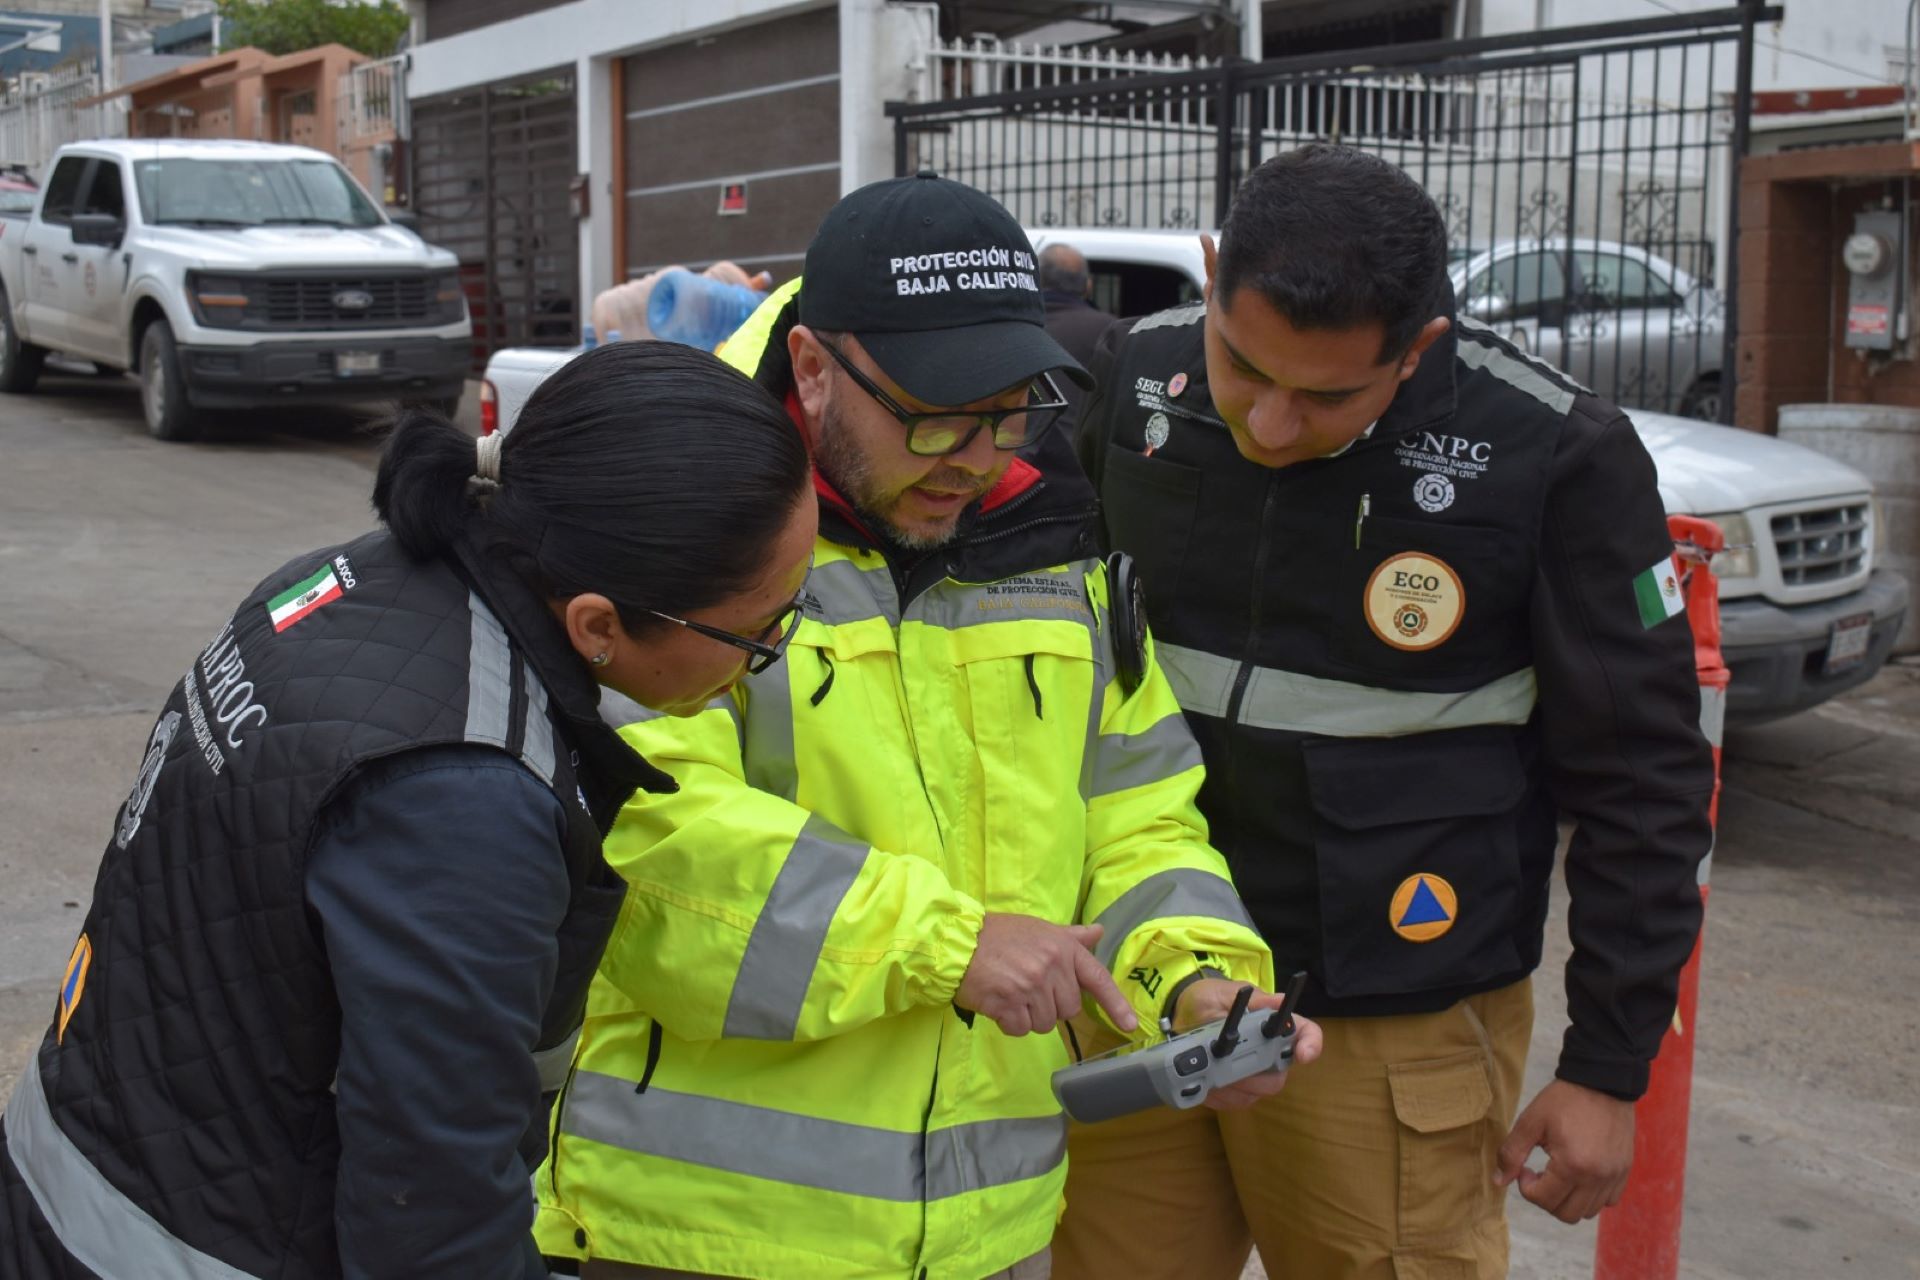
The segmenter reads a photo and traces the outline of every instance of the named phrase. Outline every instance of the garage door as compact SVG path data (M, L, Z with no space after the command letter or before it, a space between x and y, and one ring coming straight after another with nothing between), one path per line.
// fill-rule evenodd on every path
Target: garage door
M569 183L578 172L574 82L571 68L511 82L502 82L412 104L414 201L424 238L457 253L473 319L476 367L503 346L568 346L577 341L580 319L578 226L569 206Z
M838 10L826 8L624 58L621 79L624 115L621 182L625 189L624 270L630 278L671 263L697 267L728 258L752 270L770 269L779 280L796 274L813 231L840 194Z

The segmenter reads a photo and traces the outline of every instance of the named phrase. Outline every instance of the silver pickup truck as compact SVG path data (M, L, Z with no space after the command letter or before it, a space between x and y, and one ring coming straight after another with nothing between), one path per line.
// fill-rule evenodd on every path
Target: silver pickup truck
M418 400L452 407L462 392L471 357L471 326L453 255L396 226L333 158L310 148L252 142L122 139L69 144L58 152L29 216L0 216L0 392L30 393L49 354L59 354L139 375L146 428L159 439L190 438L199 409L317 401Z

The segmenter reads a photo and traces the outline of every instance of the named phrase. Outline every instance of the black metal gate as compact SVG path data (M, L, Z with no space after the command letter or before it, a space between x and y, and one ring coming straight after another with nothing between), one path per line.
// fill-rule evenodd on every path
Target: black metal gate
M1619 404L1730 421L1739 159L1745 154L1754 23L1778 19L1781 10L1744 0L1732 8L1541 32L1328 53L1176 73L1034 86L993 94L921 103L892 103L898 173L927 166L993 194L1030 227L1216 228L1243 173L1267 156L1311 140L1335 140L1379 154L1416 178L1436 200L1448 225L1459 306Z
M569 184L578 171L575 92L572 71L565 70L510 83L497 83L412 104L413 194L422 237L457 254L473 321L476 369L497 349L507 346L568 346L577 341L580 317L578 225L569 205Z

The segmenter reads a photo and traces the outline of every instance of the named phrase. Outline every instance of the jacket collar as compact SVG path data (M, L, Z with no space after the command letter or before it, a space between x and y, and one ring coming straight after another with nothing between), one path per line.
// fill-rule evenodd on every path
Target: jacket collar
M457 541L452 551L461 575L495 615L539 679L566 724L568 745L579 753L579 770L629 796L635 787L658 793L677 791L677 782L649 763L600 718L600 687L567 639L565 631L535 592L515 573L469 536Z
M1452 418L1457 411L1457 319L1454 296L1449 285L1443 296L1443 313L1452 319L1448 329L1423 355L1414 375L1401 385L1389 405L1366 437L1357 440L1341 453L1360 451L1386 443ZM1212 401L1205 357L1203 320L1192 327L1190 340L1181 347L1180 358L1169 362L1169 368L1145 370L1146 375L1164 382L1184 371L1189 380L1179 397L1167 397L1175 410L1225 426Z
M1454 417L1457 409L1457 318L1450 288L1445 298L1445 313L1453 322L1423 355L1412 377L1402 384L1385 413L1380 418L1369 443L1398 440L1404 436Z

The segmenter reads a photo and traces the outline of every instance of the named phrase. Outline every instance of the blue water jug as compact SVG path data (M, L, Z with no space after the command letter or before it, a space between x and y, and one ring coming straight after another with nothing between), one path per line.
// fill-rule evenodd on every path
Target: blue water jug
M665 271L655 283L649 298L647 313L648 325L655 337L712 351L732 335L765 299L765 295L745 287L716 281L681 268Z

